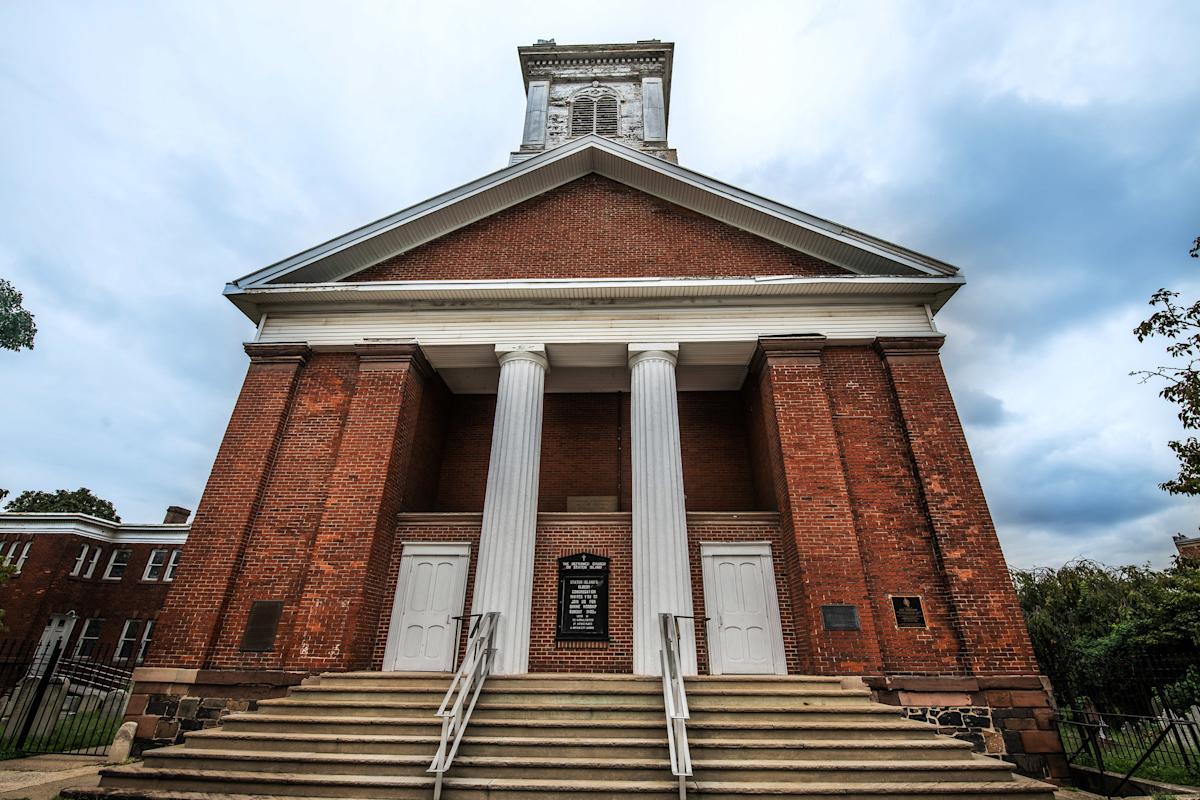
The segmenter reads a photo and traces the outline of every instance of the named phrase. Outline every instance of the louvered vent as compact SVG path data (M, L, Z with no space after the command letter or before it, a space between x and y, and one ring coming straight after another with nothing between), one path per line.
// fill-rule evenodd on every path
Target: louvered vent
M572 136L580 136L592 133L594 129L596 113L595 102L590 98L583 97L576 99L572 106L571 129Z
M594 133L604 136L616 136L618 132L619 106L617 98L612 95L603 95L598 97L580 96L575 99L571 108L571 136L581 136Z
M612 96L606 96L597 99L595 117L595 132L602 136L616 136L618 132L618 103L616 98Z

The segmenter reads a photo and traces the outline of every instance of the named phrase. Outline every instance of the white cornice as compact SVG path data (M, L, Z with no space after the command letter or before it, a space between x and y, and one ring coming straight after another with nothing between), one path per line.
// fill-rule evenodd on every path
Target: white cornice
M191 524L140 524L118 523L85 514L65 513L7 513L0 513L0 537L16 535L73 535L85 538L113 543L130 544L185 544Z
M954 276L959 271L951 265L841 225L783 205L593 134L553 149L381 219L229 283L225 293L248 314L250 310L238 299L248 291L269 285L328 284L588 174L595 173L790 248L824 260L859 275L898 275L913 278Z

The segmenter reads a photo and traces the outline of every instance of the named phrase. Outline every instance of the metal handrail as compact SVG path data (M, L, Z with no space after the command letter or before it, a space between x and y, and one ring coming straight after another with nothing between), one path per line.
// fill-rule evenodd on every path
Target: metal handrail
M678 779L680 800L686 800L686 781L692 774L692 765L686 727L689 716L680 651L680 633L676 617L668 613L660 613L660 655L665 713L672 772Z
M434 800L440 800L444 774L451 766L487 677L490 673L495 654L494 639L500 612L485 612L470 634L463 663L458 669L436 714L442 718L442 731L438 750L427 772L435 773Z

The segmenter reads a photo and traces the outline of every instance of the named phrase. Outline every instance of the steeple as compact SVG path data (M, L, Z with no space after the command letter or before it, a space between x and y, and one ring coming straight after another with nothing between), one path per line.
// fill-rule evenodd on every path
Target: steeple
M622 44L558 45L552 40L540 40L534 45L517 48L527 95L527 103L521 147L511 155L510 164L520 162L539 153L593 133L677 164L677 151L668 147L667 136L673 44L650 40Z

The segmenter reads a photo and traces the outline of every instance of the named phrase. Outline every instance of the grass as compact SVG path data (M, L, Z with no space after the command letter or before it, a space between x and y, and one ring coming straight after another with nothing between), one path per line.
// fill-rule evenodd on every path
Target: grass
M1134 773L1134 777L1189 786L1200 786L1200 750L1195 745L1176 739L1170 734ZM1110 729L1105 732L1106 738L1099 741L1105 772L1122 776L1130 771L1161 730L1131 729ZM1060 725L1060 731L1068 756L1082 747L1084 733L1077 727L1070 725ZM1073 763L1096 768L1100 767L1089 747L1075 757Z
M61 718L48 735L29 737L20 750L14 749L15 740L0 742L0 760L19 758L32 754L51 753L69 753L73 751L105 747L111 743L122 721L121 717L99 711L92 711Z

